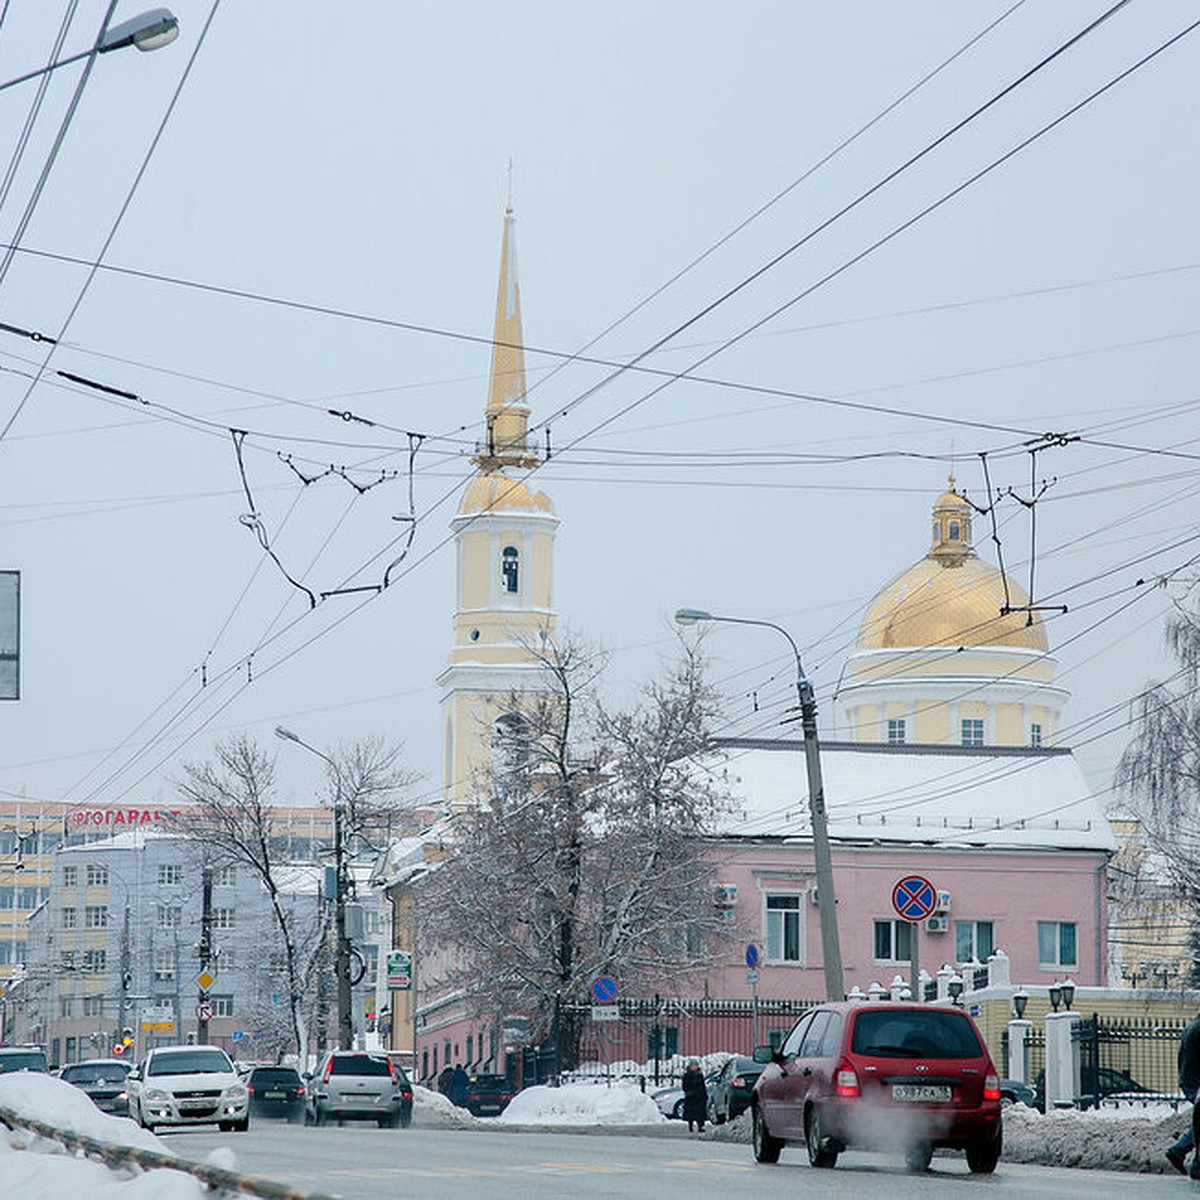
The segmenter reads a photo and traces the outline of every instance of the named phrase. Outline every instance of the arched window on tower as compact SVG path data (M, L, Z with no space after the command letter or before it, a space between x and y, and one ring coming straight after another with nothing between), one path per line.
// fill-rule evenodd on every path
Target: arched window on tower
M499 770L508 771L518 770L527 764L529 756L530 729L527 719L520 714L511 712L500 715L496 720L493 727L492 750L493 766Z
M516 547L510 545L503 548L502 555L501 573L503 589L506 593L516 594L519 589L519 553Z
M959 540L960 536L960 523L956 520L951 520L949 524L949 539L955 541Z

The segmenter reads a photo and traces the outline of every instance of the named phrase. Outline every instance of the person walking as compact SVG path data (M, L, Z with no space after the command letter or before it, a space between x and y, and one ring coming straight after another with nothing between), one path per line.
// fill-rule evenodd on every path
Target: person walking
M439 1093L448 1097L450 1094L454 1076L454 1070L448 1062L437 1077L437 1088Z
M1179 1085L1184 1094L1194 1105L1200 1085L1200 1013L1183 1029L1178 1054L1178 1067ZM1195 1148L1200 1135L1200 1123L1194 1106L1191 1123L1184 1133L1166 1152L1166 1157L1173 1167L1181 1173L1187 1172L1186 1158ZM1190 1172L1192 1179L1200 1179L1200 1156L1193 1156Z
M708 1100L706 1083L697 1060L691 1059L682 1078L682 1089L684 1094L683 1115L688 1124L688 1130L692 1133L694 1125L700 1133L704 1132Z
M465 1107L469 1088L469 1077L462 1064L458 1063L454 1067L449 1093L450 1099L456 1106Z

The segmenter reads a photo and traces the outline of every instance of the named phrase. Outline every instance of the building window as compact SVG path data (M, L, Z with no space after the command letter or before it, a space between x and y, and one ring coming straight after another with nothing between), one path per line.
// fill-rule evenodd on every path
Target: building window
M980 718L964 718L961 722L961 745L971 747L984 747L984 720Z
M912 925L904 920L875 920L874 925L874 960L880 963L911 963Z
M157 927L161 929L177 929L182 927L182 909L176 905L169 905L159 904L157 908Z
M155 982L170 982L174 980L176 973L174 947L157 947L154 952L153 963L153 974Z
M219 948L218 955L220 967L224 970L228 970L236 967L237 956L234 948L227 945Z
M61 996L59 999L59 1018L73 1018L75 1014L75 996Z
M235 922L236 910L233 908L213 908L212 913L213 929L227 930L231 930L235 928Z
M796 894L783 895L768 895L766 899L766 943L768 960L775 962L800 962L802 957L801 896Z
M102 864L87 864L86 869L86 886L90 887L97 886L107 886L109 882L109 870L107 866Z
M99 929L108 927L108 907L103 905L95 906L85 906L85 929Z
M502 567L501 571L503 590L508 593L517 594L519 587L519 552L515 546L505 546L502 552Z
M77 909L73 907L61 909L61 925L63 929L73 929L77 928Z
M1029 743L1031 747L1041 747L1043 743L1042 730L1042 725L1039 723L1031 723L1030 728Z
M83 997L83 1015L86 1017L102 1017L104 1013L104 995L91 995Z
M956 962L963 963L973 961L986 962L994 951L994 926L992 921L955 921Z
M956 541L960 539L960 523L956 520L951 520L949 523L949 539Z
M157 878L159 886L176 886L182 884L182 864L159 864L157 871Z
M84 950L82 957L82 970L86 973L100 974L106 972L107 962L107 955L104 949Z
M63 867L63 887L76 887L78 884L78 870L77 866L72 865Z
M887 720L887 738L888 744L904 744L906 741L906 722L904 718L891 718Z
M77 969L77 955L75 950L63 950L60 955L60 969L63 971L73 971Z
M1041 967L1077 967L1076 934L1076 924L1072 922L1037 922L1038 948L1038 962Z
M214 886L228 887L232 887L236 885L237 872L237 865L231 864L216 869L213 874L213 880Z
M214 1015L217 1017L230 1017L234 1016L234 998L232 994L222 994L210 996L214 1007Z

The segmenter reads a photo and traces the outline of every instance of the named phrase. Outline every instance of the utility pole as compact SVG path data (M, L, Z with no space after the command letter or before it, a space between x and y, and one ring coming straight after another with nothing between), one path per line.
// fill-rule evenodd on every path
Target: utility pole
M209 1018L204 1014L208 1012L209 995L207 983L211 986L211 975L208 969L212 958L212 907L213 873L211 866L204 866L202 873L202 911L201 934L199 945L200 974L199 979L200 987L197 1008L197 1042L206 1044L209 1039ZM182 1023L182 1013L177 1016Z

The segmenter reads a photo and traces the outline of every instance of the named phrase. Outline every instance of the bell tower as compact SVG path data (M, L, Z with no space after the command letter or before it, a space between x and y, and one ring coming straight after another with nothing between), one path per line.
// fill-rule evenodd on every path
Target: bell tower
M553 547L559 521L547 496L529 488L522 478L542 461L529 444L523 337L516 258L515 223L511 202L505 212L485 428L472 460L476 468L452 524L456 547L456 604L449 664L439 677L443 718L443 796L451 809L469 805L490 765L493 741L510 695L542 687L542 674L535 649L555 635L553 600Z

